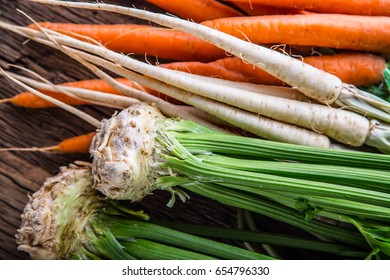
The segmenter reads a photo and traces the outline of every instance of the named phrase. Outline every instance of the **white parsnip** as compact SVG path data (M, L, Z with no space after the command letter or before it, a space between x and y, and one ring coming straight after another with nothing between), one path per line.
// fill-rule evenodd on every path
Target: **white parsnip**
M217 46L267 72L300 91L306 95L325 104L331 104L335 103L342 107L358 112L363 115L373 117L385 121L390 122L390 105L387 101L382 101L368 93L362 91L351 85L345 84L337 77L293 58L269 49L237 38L206 26L178 18L146 11L134 8L120 7L122 6L99 3L93 3L73 2L49 0L32 0L30 1L83 9L102 10L118 13L151 21L160 25L190 33L195 36Z
M103 80L109 85L120 92L121 92L129 97L135 98L140 101L155 105L165 116L182 118L196 122L207 127L219 131L228 132L218 126L213 124L202 118L200 118L187 110L183 110L178 106L168 102L158 97L152 95L143 90L141 90L143 86L139 86L140 89L135 89L117 81L109 75L75 53L75 52L62 47L61 49L67 54L79 62L90 70L96 75Z
M47 29L44 33L26 28L0 23L0 26L11 30L15 29L25 36L44 43L48 35L55 43L49 42L48 44L55 47L60 44L59 49L63 49L65 45L84 50L101 56L115 63L163 82L196 94L238 107L242 109L266 116L280 121L295 124L327 135L344 144L360 147L364 144L373 145L384 152L388 150L388 127L372 119L371 124L375 122L375 126L370 124L369 120L355 113L317 104L312 104L259 94L236 88L232 89L224 85L209 83L213 78L202 79L198 80L192 75L173 70L164 69L144 63L118 53L108 50L103 47L94 45L71 38L65 35L59 35ZM79 52L79 56L88 56ZM137 82L145 85L145 83L138 81ZM370 133L375 129L375 133Z
M135 73L116 64L95 56L75 50L72 50L79 56L116 74L144 85L161 92L167 95L183 102L194 106L220 119L249 132L267 139L272 140L308 146L323 147L328 148L333 147L328 137L299 127L260 116L217 101L197 95L148 77Z
M204 78L198 79L198 76L185 73L179 71L162 68L150 65L112 51L108 50L103 47L94 45L71 38L65 35L56 35L54 34L49 36L58 43L83 50L92 53L97 54L118 64L137 72L190 92L258 114L280 121L296 125L322 133L342 143L353 146L362 146L366 141L369 135L370 127L370 122L364 117L349 111L337 109L331 107L292 100L260 94L237 88L233 89L220 83L219 79L213 78ZM28 34L32 34L34 38L45 38L47 35L37 31L19 27L18 30L22 30ZM53 33L49 29L46 33ZM216 80L215 84L209 81Z
M334 146L327 136L313 132L309 130L277 121L243 110L193 94L178 88L159 81L136 73L128 70L115 63L110 62L104 59L76 50L72 50L78 56L105 68L121 76L159 91L174 98L196 107L222 120L266 139L302 145L329 148ZM8 24L0 21L0 27L7 29L46 45L57 48L70 50L72 48L57 45L48 40L46 36L37 31L22 27ZM47 30L48 33L56 33L51 31ZM52 39L56 37L50 35ZM64 38L64 35L59 36Z
M182 71L176 70L183 76L187 75L189 77L199 80L228 87L232 89L238 89L271 96L276 97L280 97L286 99L296 100L301 101L313 103L318 103L313 99L309 98L300 92L292 88L281 86L264 85L260 84L255 84L244 82L239 82L210 77L187 73Z

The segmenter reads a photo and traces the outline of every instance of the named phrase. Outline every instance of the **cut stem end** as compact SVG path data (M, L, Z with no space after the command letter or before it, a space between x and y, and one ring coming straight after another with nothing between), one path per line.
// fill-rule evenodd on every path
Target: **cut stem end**
M345 85L336 103L338 105L343 108L356 112L364 116L377 119L381 121L390 122L390 103L370 93L360 90L353 86Z
M390 154L390 125L386 123L381 122L377 120L371 120L370 122L371 128L371 132L369 136L366 141L366 144L373 147L377 148L380 151L387 154Z

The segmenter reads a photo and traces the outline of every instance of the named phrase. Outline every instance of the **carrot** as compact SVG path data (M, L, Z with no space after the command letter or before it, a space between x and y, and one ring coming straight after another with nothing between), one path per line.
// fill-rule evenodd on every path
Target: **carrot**
M236 90L232 92L231 88L218 85L211 82L204 83L196 77L189 77L189 74L181 75L174 71L166 69L161 71L146 64L94 45L85 43L63 36L52 35L52 37L57 43L71 48L75 48L102 56L123 66L163 82L221 102L229 104L233 103L238 107L237 102L242 100L242 109L259 113L265 116L270 116L281 121L289 122L304 127L313 128L316 124L315 130L325 133L343 143L359 146L363 144L372 145L383 151L389 152L388 139L389 126L376 120L369 121L362 116L343 110L335 110L327 106L288 100L288 102L275 98L271 98L261 95L254 96L248 92ZM149 12L142 10L106 4L94 4L78 2L68 2L48 0L32 0L36 2L79 8L104 10L133 16L169 27L188 32L212 43L228 52L244 59L258 67L276 76L305 94L325 104L346 104L347 108L354 110L363 115L377 118L388 122L390 118L388 112L389 104L380 99L343 82L335 76L315 68L292 58L237 38L209 27L169 16ZM15 29L22 34L31 33L28 37L43 43L45 35L27 31L19 27L11 27L1 23L4 28ZM74 50L75 54L80 55L78 51ZM345 136L340 135L341 131Z
M200 22L213 19L219 18L230 17L243 16L243 14L236 10L215 0L183 0L179 1L167 0L146 0L149 2L164 9L166 11L174 14L186 19L190 19L196 22Z
M275 15L282 14L294 14L301 13L301 11L296 9L291 8L281 8L252 3L248 0L248 2L232 1L234 4L236 6L242 10L247 14L250 16Z
M234 90L229 86L223 85L220 82L208 77L199 78L189 74L153 66L95 45L79 41L63 35L57 36L51 35L52 39L58 43L84 50L104 57L113 61L123 67L161 81L172 86L183 89L194 94L239 108L254 113L254 116L260 114L284 123L289 123L310 129L314 129L334 138L339 141L349 145L358 146L362 145L367 138L369 131L369 124L368 120L361 116L351 112L331 108L327 106L313 104L280 98L236 88ZM99 66L106 67L98 62L102 60L94 56L91 61L91 56L86 53L74 50L74 55L98 64ZM195 106L205 111L211 113L202 107L191 102L191 97L186 96L182 99L176 96L172 96L188 104ZM288 125L272 124L267 127L269 131L273 125L279 130L283 126L283 130L287 130ZM326 140L317 143L317 139L311 138L313 145L330 145ZM214 109L220 118L221 112L227 110L218 104ZM234 113L229 112L229 114L237 118L242 113L233 109ZM351 131L344 129L348 126L353 128ZM306 141L308 139L300 139L298 143L303 143L302 140ZM115 73L115 69L111 68L107 69ZM171 92L166 92L160 89L169 96ZM267 130L267 136L270 137L270 132ZM40 36L35 33L34 38ZM147 84L143 80L141 84Z
M9 99L9 102L17 106L29 108L40 108L55 107L57 106L43 99L38 97L32 93L26 91L20 93ZM112 89L108 85L101 81L97 80L85 80L87 81L82 81L63 83L59 85L65 86L95 90L98 90L109 93L122 95L122 94ZM42 91L43 93L63 102L70 105L80 105L87 104L87 102L72 98L61 93L43 90ZM121 80L125 82L125 78Z
M339 77L343 82L359 86L376 84L382 80L383 76L383 72L386 67L386 61L381 57L363 53L340 53L333 55L314 56L302 58L304 62L317 68L333 74ZM283 82L262 70L235 57L229 57L206 63L198 62L177 62L159 65L162 67L191 73L200 75L220 78L235 81L271 85L283 85Z
M267 139L304 145L320 147L334 147L327 136L293 125L276 121L248 111L239 109L235 106L231 106L184 90L178 87L170 85L164 82L148 77L150 75L141 75L131 71L119 65L80 51L72 50L77 57L85 59L116 74L146 85L151 88L158 89L162 92L186 103L196 107L222 120L249 132ZM196 86L200 80L201 83L203 79L213 79L211 78L198 76L195 80L191 80L192 87ZM130 59L129 57L114 53L110 53L121 57ZM170 77L167 76L168 79L178 74L172 73L167 73ZM229 91L234 92L240 89L233 89L229 85ZM210 84L218 85L222 80ZM255 94L252 92L245 92L250 95ZM191 74L181 73L181 76ZM147 65L148 68L156 66ZM146 73L138 68L141 73ZM138 60L132 61L137 64ZM37 40L42 43L44 41ZM172 71L167 69L165 71Z
M127 15L150 21L171 28L189 33L218 47L238 57L276 77L303 93L307 96L327 105L336 104L365 116L379 120L389 122L390 118L390 107L389 103L367 92L358 89L349 84L343 83L339 78L300 61L266 48L241 39L204 25L161 14L157 14L143 10L112 5L102 3L96 4L77 2L46 0L30 0L36 2L60 6L94 10L103 10ZM318 18L324 22L331 20L338 28L342 25L335 20L349 20L356 25L354 30L347 35L359 33L359 40L350 42L353 45L357 43L366 47L374 39L383 39L375 37L382 34L385 39L374 44L381 49L389 42L386 37L389 33L386 23L390 23L390 18L384 17L372 17L340 15L308 15L290 15L282 16L283 18L290 18L295 20L309 18L316 22ZM1 22L2 27L28 37L35 36L20 27L15 27ZM71 40L55 36L59 40L69 43L73 47L77 48L82 45L87 49L93 49L91 44L85 45L81 43L70 42ZM361 31L357 33L356 26L364 29L365 25L372 28L369 34L364 34L364 42L361 41ZM344 24L341 30L335 29L342 34L335 37L346 37ZM263 18L277 18L281 16L266 16L262 17L251 17L256 19ZM379 32L373 25L373 21L380 25ZM310 37L320 38L309 32ZM40 36L39 42L44 42L43 37ZM319 30L323 32L324 26L320 26ZM229 18L228 20L235 20L238 18ZM248 21L245 17L242 21ZM311 30L307 26L306 31ZM302 27L302 22L298 25ZM375 36L370 36L372 32ZM370 39L367 42L366 37Z
M88 153L89 149L90 146L94 136L95 136L96 132L92 132L87 134L81 135L74 137L68 138L62 141L57 145L47 148L45 149L48 150L64 153Z
M30 92L26 91L18 94L11 98L5 99L0 101L2 103L9 102L17 106L36 109L40 108L57 107L56 105L41 98ZM65 86L77 88L87 89L112 94L119 95L123 96L123 94L117 90L108 85L105 81L99 80L83 80L81 81L71 82L60 84L61 86ZM41 92L58 100L70 105L79 105L92 104L89 102L73 98L59 92L45 90L41 90ZM176 100L158 92L148 89L147 91L152 94L173 103L181 103ZM138 88L132 81L118 77L117 81L128 86L134 88Z
M240 2L265 5L274 7L283 8L289 8L300 9L313 12L326 13L355 14L353 15L385 16L390 16L390 0L361 0L357 1L345 0L329 0L325 1L311 0L233 0L235 2ZM232 0L223 0L229 2Z
M76 108L52 97L44 94L31 86L25 83L16 77L12 75L11 75L5 71L0 67L0 75L1 75L7 78L14 83L19 86L46 100L47 101L52 103L60 107L68 112L77 116L81 119L93 126L98 128L99 124L99 120L98 120L92 116ZM66 94L70 93L67 91L62 91Z
M368 54L358 53L341 53L334 55L330 55L319 57L307 57L303 59L304 62L339 77L344 83L352 84L357 86L372 85L380 82L383 78L383 72L386 68L386 61L381 57Z
M232 35L241 39L250 41L257 44L282 43L287 44L326 47L342 49L360 50L371 51L386 53L390 53L390 17L376 17L349 15L330 14L304 14L300 15L274 15L254 17L245 17L218 19L216 20L203 22L202 24Z
M82 40L81 36L87 37L99 42L111 50L126 53L132 53L159 57L168 59L177 60L211 61L226 56L225 52L206 42L184 32L146 25L128 24L104 25L61 23L40 22L38 24L42 27L57 31ZM38 30L37 24L32 24L27 27Z
M88 153L90 146L94 136L95 136L96 132L93 132L86 134L68 138L53 146L40 148L36 147L30 148L1 148L0 151L29 151L36 152L34 151L43 152L47 152L70 153Z

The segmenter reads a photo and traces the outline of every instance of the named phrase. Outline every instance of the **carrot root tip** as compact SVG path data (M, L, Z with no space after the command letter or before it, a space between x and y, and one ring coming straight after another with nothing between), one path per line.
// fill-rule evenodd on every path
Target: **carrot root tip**
M15 147L7 148L0 148L0 152L8 152L17 151L34 152L46 152L48 153L56 151L57 147L58 146L52 146L50 147L40 147L22 148Z
M8 103L12 101L12 98L7 98L6 99L2 99L1 98L0 103Z

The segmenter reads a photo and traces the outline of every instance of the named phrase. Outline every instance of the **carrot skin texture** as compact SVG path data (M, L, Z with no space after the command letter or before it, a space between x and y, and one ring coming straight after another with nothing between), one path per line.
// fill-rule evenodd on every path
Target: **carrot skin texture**
M60 142L54 149L56 151L64 153L87 153L89 152L89 148L96 133L97 132L92 132L87 134L81 135L74 137L68 138Z
M23 92L16 95L11 99L11 103L18 106L22 107L38 109L39 108L57 107L57 106L29 92ZM66 86L94 90L98 90L104 92L114 94L123 95L109 86L105 82L98 80L84 80L86 81L81 81L65 83L59 85ZM41 92L57 99L58 100L70 105L81 105L88 104L87 102L73 98L61 93L43 90ZM126 83L126 79L122 79L122 82Z
M236 10L215 0L183 0L179 1L167 0L146 0L149 2L164 9L166 11L177 15L183 18L192 20L195 22L200 22L213 19L220 18L228 17L243 16L243 14Z
M302 58L304 62L318 68L337 76L344 82L358 86L377 84L383 77L383 71L386 67L386 63L384 59L378 56L360 53L339 53L341 54L308 57ZM177 62L160 65L162 67L200 75L213 77L240 82L245 82L270 85L285 85L282 81L276 78L262 70L254 67L250 64L246 63L240 59L235 57L228 57L207 63L195 62Z
M39 97L32 93L28 92L22 92L9 99L8 101L17 106L22 107L36 109L55 107L57 106ZM85 80L81 81L72 82L64 83L59 85L64 86L93 90L111 94L119 95L123 95L123 94L110 86L106 82L102 80ZM90 103L70 97L66 95L59 92L55 92L44 90L40 91L45 94L55 98L67 104L76 106L79 105L85 105ZM149 89L145 89L149 93L168 101L177 104L181 104L180 102L161 93ZM122 78L115 79L116 80L130 87L137 88L133 82L129 80Z
M244 40L248 40L257 44L269 44L276 43L336 48L343 49L370 51L385 53L390 53L390 17L376 17L349 15L332 14L299 14L295 15L273 15L253 17L226 18L209 21L201 23L207 26L229 34Z
M56 31L85 41L77 35L85 36L97 41L113 51L136 54L154 56L161 58L184 61L192 60L199 61L211 61L226 56L224 51L204 41L184 32L170 29L150 26L146 25L128 24L101 25L95 24L49 23L51 22L39 22L38 24L42 27ZM27 27L38 30L37 24L32 24Z
M258 4L281 8L292 8L304 10L312 12L325 13L353 14L356 15L381 16L390 16L390 0L329 0L325 1L313 0L232 0L235 2L242 2L249 3L249 1L253 4ZM223 0L226 1L231 1L229 0Z
M347 53L343 54L339 54L326 56L322 56L320 60L315 57L308 57L304 58L304 62L327 72L335 75L341 79L345 83L352 84L356 86L365 86L377 84L383 79L383 72L386 68L386 62L384 58L368 54Z
M234 5L244 11L247 15L252 16L274 15L293 14L297 14L302 12L299 10L287 8L282 8L274 7L258 4L250 3L249 0L246 2L233 1Z

